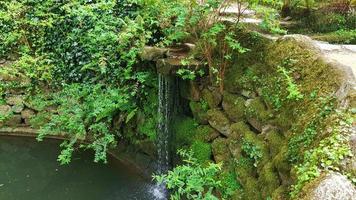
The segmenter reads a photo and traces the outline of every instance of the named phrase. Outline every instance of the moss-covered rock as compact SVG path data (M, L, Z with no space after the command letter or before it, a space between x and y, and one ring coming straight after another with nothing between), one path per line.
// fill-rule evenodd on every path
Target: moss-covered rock
M222 162L227 163L230 161L231 157L230 151L229 151L228 147L228 143L229 143L228 139L223 138L219 137L213 141L212 146L211 144L214 159L216 163L218 163Z
M247 183L243 185L244 193L244 198L242 199L251 200L262 200L261 194L259 188L258 182L256 178L252 177L248 177L246 182Z
M277 129L271 129L265 133L265 140L267 141L271 156L271 157L275 157L280 151L281 147L286 143L286 140L284 136L280 133L279 133Z
M280 185L278 174L274 168L272 163L270 162L269 162L263 167L259 175L258 181L263 199L266 199L267 197L271 197L273 193Z
M284 200L288 199L288 187L283 185L279 187L272 193L272 196L271 196L273 200Z
M206 142L210 142L212 141L220 135L220 134L217 130L213 129L210 125L201 125L197 127L196 131L195 140L203 141Z
M281 180L283 185L289 185L293 182L292 181L290 174L291 166L288 160L288 145L283 145L281 148L280 152L273 158L272 162L274 166L277 170L279 174L279 176Z
M231 132L230 136L232 139L241 140L246 133L254 134L250 129L248 125L246 123L242 122L237 122L239 123L234 123L230 126L230 130Z
M249 123L257 130L261 132L262 130L263 125L267 123L268 120L273 116L272 114L267 108L262 99L263 98L256 98L246 102L246 117Z
M203 100L207 102L210 108L216 108L220 104L222 100L222 96L217 88L210 88L212 89L205 88L202 92L202 96Z
M230 121L225 114L225 113L218 109L212 109L207 112L209 119L208 121L210 125L222 134L226 136L229 136L231 131L230 130Z
M235 122L242 121L244 121L245 103L245 102L244 98L237 95L232 94L227 92L224 92L222 105L225 112L230 119Z
M195 102L196 101L191 101L189 104L191 110L194 117L199 124L208 124L208 120L207 109L208 109L201 101Z

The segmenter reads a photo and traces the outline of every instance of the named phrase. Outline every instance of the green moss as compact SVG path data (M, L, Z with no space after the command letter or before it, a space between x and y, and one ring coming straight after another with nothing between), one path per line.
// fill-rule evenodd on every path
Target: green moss
M221 181L221 189L222 197L226 199L227 198L235 194L238 196L235 197L241 196L239 195L241 194L236 194L240 192L242 186L241 185L237 180L237 176L236 176L235 172L231 172L225 171L220 174L219 178Z
M193 143L195 134L196 134L196 129L198 125L194 119L189 117L180 117L175 120L173 126L175 135L174 140L176 147L180 147L180 148L184 146L190 145Z
M322 34L320 34L312 35L312 38L316 40L326 41L331 43L342 44L356 44L356 30L349 30L351 31L343 30L338 30L338 31Z
M243 122L237 122L239 123L235 123L230 126L231 134L233 139L242 139L243 137L246 133L253 134L253 132L252 132L247 124Z
M205 101L201 101L195 102L196 101L191 101L189 104L189 105L194 117L199 124L207 124L208 122L208 118L207 111L209 107Z
M267 141L271 156L273 157L277 155L280 151L281 148L286 141L285 137L280 133L276 130L272 130L266 133L266 141Z
M228 147L228 140L224 138L218 138L214 140L212 144L212 149L215 161L215 162L219 163L220 162L224 162L224 166L225 164L226 166L231 159L231 154Z
M256 178L250 177L248 177L246 182L247 183L243 185L244 193L244 199L249 200L260 200L262 199L261 194L259 189L258 180L257 182Z
M197 127L195 136L195 140L197 140L205 142L210 142L216 138L220 135L217 131L210 126L208 125L201 125Z
M272 115L272 113L268 111L262 99L260 98L256 98L251 101L247 107L246 112L246 117L249 118L255 118L261 122L264 123L266 123L268 119L270 119Z
M193 152L194 157L196 158L199 163L206 163L206 162L211 160L212 153L211 146L209 143L205 143L200 141L196 141L192 144L191 149Z
M235 172L237 176L237 178L242 185L244 185L246 184L249 177L256 177L257 175L257 173L254 167L254 163L252 159L242 156L239 158L241 159L235 160Z
M272 197L273 200L283 200L288 199L288 188L285 186L281 186L279 187L273 192Z
M272 194L280 185L279 179L278 175L271 162L269 162L263 167L259 175L259 180L258 180L260 187L263 199L265 199L268 197L272 196Z
M236 95L226 92L224 92L223 97L223 103L222 103L224 110L230 119L236 122L240 121L244 121L245 103L245 102L244 98L240 97L241 96Z

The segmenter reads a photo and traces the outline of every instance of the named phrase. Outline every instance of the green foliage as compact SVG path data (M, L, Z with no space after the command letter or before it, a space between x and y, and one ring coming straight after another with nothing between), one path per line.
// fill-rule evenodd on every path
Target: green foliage
M257 6L256 8L257 14L261 15L263 18L261 19L263 19L259 26L263 29L262 30L275 34L286 34L287 32L287 31L280 28L280 25L278 11L275 9L271 7L261 6Z
M241 149L246 153L248 157L254 161L254 165L256 168L259 162L262 157L262 150L257 146L244 139L243 140Z
M317 135L320 130L320 127L324 119L330 115L333 112L334 106L333 98L319 98L320 103L319 107L319 111L317 115L309 121L302 133L296 133L289 139L288 146L288 155L289 161L293 163L298 162L300 161L302 153L300 152L308 148L309 148L311 144L315 141Z
M289 73L284 67L280 66L278 66L278 72L280 72L284 77L287 84L287 88L286 88L289 93L289 95L285 98L292 100L299 100L303 98L303 96L300 92L297 85L294 82L293 78L291 77L290 77Z
M195 141L191 146L191 148L193 155L196 159L197 162L203 164L209 161L210 161L212 155L211 146L209 143L207 143L200 141Z
M322 171L327 171L331 170L336 171L340 171L340 165L341 161L348 157L352 157L352 153L348 141L348 136L343 133L339 127L335 127L331 135L320 141L317 147L307 151L304 154L304 162L296 166L297 182L292 186L291 197L293 198L297 198L299 193L305 184L311 181L320 175ZM347 124L344 122L340 124Z
M154 175L153 178L159 183L165 184L168 189L172 191L170 199L175 200L186 199L203 200L217 200L218 198L213 194L213 190L221 187L221 182L218 178L218 175L221 168L221 164L210 163L207 165L201 165L193 155L193 153L182 150L178 150L178 154L183 158L184 164L180 165L176 167L171 171L166 174L160 175Z
M187 145L191 145L193 142L194 137L196 133L196 129L198 125L194 119L192 118L177 118L179 119L175 120L175 124L173 125L175 133L175 145L178 147L182 147Z
M221 180L222 196L223 199L228 199L235 194L237 190L241 190L243 188L237 180L237 177L235 173L233 172L222 172L219 178Z
M69 138L69 142L65 141L62 145L63 149L59 157L59 161L63 164L69 163L71 153L73 152L75 143L84 140L91 141L91 143L87 145L83 144L80 146L92 149L95 151L95 162L102 161L106 162L106 152L111 145L115 145L115 133L111 130L111 126L114 114L119 113L129 113L135 109L135 105L131 104L133 96L123 90L125 89L110 88L100 85L71 84L65 87L59 92L52 94L52 104L58 106L57 110L58 114L53 114L51 117L49 122L42 126L37 140L41 140L47 135L55 134L64 135Z

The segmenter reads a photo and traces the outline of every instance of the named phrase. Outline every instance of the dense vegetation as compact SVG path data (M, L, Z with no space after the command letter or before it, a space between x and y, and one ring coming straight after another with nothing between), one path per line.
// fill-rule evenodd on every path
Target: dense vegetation
M37 108L38 115L32 119L33 126L41 130L37 140L41 140L47 135L63 135L69 139L61 143L62 151L57 160L64 164L70 163L72 152L79 148L89 148L95 151L95 162L106 161L107 150L121 141L133 144L145 139L156 140L157 106L157 77L154 66L141 60L140 55L145 45L168 47L188 42L197 44L195 50L182 64L187 66L194 59L198 59L207 67L203 69L181 68L176 74L187 80L194 80L198 77L208 77L208 84L218 88L222 94L226 88L226 71L247 53L256 50L245 47L241 34L246 27L240 20L242 12L233 17L233 22L223 21L220 12L232 3L254 9L263 20L257 29L265 33L276 34L284 34L289 31L306 33L335 42L355 43L356 39L355 26L356 18L353 12L355 2L346 0L342 1L252 0L209 0L201 2L186 0L3 0L0 4L0 74L27 81L18 81L14 84L0 83L0 106L7 89L25 88L28 92L27 98L31 105ZM165 175L155 177L158 181L167 184L168 188L174 190L172 199L217 199L219 195L226 200L242 188L236 180L236 173L221 172L221 164L211 163L211 150L201 134L192 139L190 132L196 129L194 120L183 120L187 129L181 129L184 135L176 140L176 148L189 148L179 151L184 163ZM326 100L319 105L321 111L320 116L308 124L302 136L293 138L289 141L288 155L292 164L299 164L296 174L300 176L291 194L295 197L305 182L316 176L315 166L319 158L329 153L322 146L316 151L300 154L304 147L310 145L315 138L319 121L331 113L328 106L331 100ZM257 84L264 90L269 90L263 94L277 112L286 104L291 104L307 98L301 91L288 70L293 64L293 58L279 63L275 74L275 88L269 88L265 79L257 80L252 67L240 80L247 85ZM248 157L246 162L251 162L256 168L262 157L262 148L245 138L242 143L242 150ZM298 23L289 29L281 27L279 23L280 18L290 16ZM350 155L349 150L343 146L334 153L342 158ZM331 138L323 139L321 145L339 142L340 138L336 134ZM331 160L325 157L322 164L330 165L342 159ZM209 107L208 102L201 101L198 106L207 111ZM305 155L304 160L311 160L312 164L303 164L300 155ZM54 107L54 112L47 112L47 107ZM0 116L0 122L5 120L7 116ZM78 141L87 141L77 146ZM217 196L216 191L224 191Z

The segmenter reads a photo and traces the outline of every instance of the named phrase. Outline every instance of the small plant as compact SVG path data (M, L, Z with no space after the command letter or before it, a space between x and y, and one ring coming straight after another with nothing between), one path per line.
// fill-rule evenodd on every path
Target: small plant
M289 73L284 67L280 66L278 66L278 72L280 72L284 77L287 84L287 90L289 93L287 97L287 99L294 100L299 100L303 98L303 96L299 90L298 87L294 82L293 78L289 75Z
M154 175L153 178L155 180L160 184L164 184L168 189L172 191L171 194L170 199L175 200L187 199L202 200L219 200L213 193L213 189L214 190L221 187L221 182L218 177L218 175L221 169L221 164L210 163L207 165L201 165L194 157L192 151L188 152L184 150L178 150L178 154L183 158L183 164L175 167L172 171L170 171L166 174L158 175Z
M261 149L257 146L253 144L245 139L243 139L242 148L242 149L247 155L250 158L254 161L254 165L256 168L259 162L262 157L262 153Z

